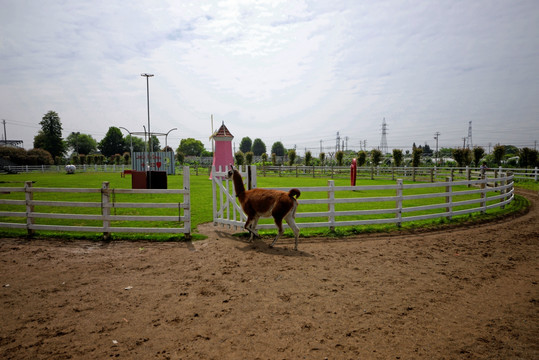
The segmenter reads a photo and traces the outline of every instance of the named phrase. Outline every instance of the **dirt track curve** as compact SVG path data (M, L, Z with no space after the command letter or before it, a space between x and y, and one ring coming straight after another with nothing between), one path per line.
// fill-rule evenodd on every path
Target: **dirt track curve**
M415 235L378 236L360 236L344 240L326 239L302 239L296 253L290 239L281 240L274 249L268 248L269 239L250 244L213 225L206 225L199 229L210 237L206 240L190 243L108 242L2 239L0 243L1 288L0 293L0 359L11 359L405 359L539 359L539 234L538 193L528 192L524 195L533 202L531 210L523 216L483 225Z

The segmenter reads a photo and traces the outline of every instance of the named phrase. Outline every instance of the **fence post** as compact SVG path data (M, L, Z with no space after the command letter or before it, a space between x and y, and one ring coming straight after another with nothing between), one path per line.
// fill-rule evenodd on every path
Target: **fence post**
M191 235L190 229L191 225L191 216L190 193L190 172L188 166L184 166L183 184L183 188L188 192L183 195L183 202L186 206L184 209L184 228L186 229L185 238L190 241ZM215 207L215 200L214 202L214 209ZM215 208L214 211L215 214ZM212 183L213 185L213 180Z
M330 228L329 226L330 231L334 231L335 229L334 222L335 224L335 195L334 184L334 180L328 180L328 188L329 186L328 195L328 200L329 198L328 205L328 220L330 224Z
M472 186L471 185L469 182L471 179L471 172L469 167L467 164L466 169L466 179L468 182L467 186L468 188Z
M484 214L486 209L486 183L487 179L484 173L481 176L481 180L480 187L482 191L481 190L480 196L482 200L480 204L481 208L481 214Z
M102 183L102 188L101 190L102 194L101 198L101 203L103 223L104 232L103 233L103 237L105 241L109 241L111 233L107 231L110 226L110 222L109 218L110 214L110 206L109 208L110 200L110 193L109 182L106 181Z
M415 182L416 180L416 169L415 165L412 169L412 181Z
M537 182L539 180L539 176L538 167L535 167L534 172L534 180Z
M431 168L430 171L430 182L433 183L434 181L434 169Z
M446 208L446 213L448 214L447 219L451 221L452 215L452 186L451 184L452 180L452 176L450 177L446 177L446 182L449 183L446 187L445 189L446 193L445 201L448 205Z
M403 186L403 180L401 179L397 179L396 198L396 206L397 210L396 214L397 220L397 224L398 228L401 228L402 216L402 206Z
M250 166L251 170L251 188L257 188L257 170L256 165L252 165Z
M374 180L374 166L371 166L371 180Z
M34 211L34 206L30 204L33 200L33 193L31 190L32 185L32 181L26 181L25 184L25 190L26 212L27 234L30 236L34 235L35 231L32 229L32 225L33 225L35 221L33 217L31 216Z
M216 199L217 201L216 192L216 182L215 184L216 178L215 180L216 169L215 165L212 165L212 175L213 173L212 180L212 197L213 201L212 205L213 213L213 217L214 225L217 225L216 218L217 220L217 204ZM183 172L185 178L185 166ZM219 166L219 171L221 171L221 166Z
M453 181L454 177L454 170L456 169L452 168L450 174L451 181Z

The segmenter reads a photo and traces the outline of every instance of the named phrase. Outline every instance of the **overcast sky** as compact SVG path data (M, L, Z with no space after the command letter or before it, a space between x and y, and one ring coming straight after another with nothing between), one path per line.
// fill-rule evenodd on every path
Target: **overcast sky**
M211 150L211 114L217 129L223 121L235 138L236 150L243 136L263 139L269 152L274 141L281 141L287 149L295 146L301 156L306 148L318 154L321 143L327 153L335 149L337 131L350 150L359 150L365 139L368 150L381 145L383 118L387 124L387 143L390 148L410 149L413 143L435 147L434 133L440 132L439 147L460 147L472 121L472 143L486 148L497 143L534 147L539 137L539 4L538 0L410 1L246 1L116 1L0 0L0 118L6 121L7 139L24 140L24 148L31 149L43 115L52 109L60 115L64 138L74 131L90 134L99 142L111 125L142 133L147 125L146 80L141 73L156 74L150 80L151 131L166 133L173 128L167 143L176 150L181 138L196 138Z

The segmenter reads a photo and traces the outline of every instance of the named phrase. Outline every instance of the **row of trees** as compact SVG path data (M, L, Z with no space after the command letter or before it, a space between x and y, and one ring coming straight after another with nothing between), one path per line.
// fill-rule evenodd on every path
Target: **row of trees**
M98 142L90 135L72 131L64 141L62 137L62 126L60 118L56 112L50 111L43 116L40 123L41 129L34 138L34 149L30 150L8 148L1 151L0 156L7 158L18 164L61 164L65 162L64 157L69 149L73 151L71 161L77 164L124 163L129 164L132 152L145 152L151 144L151 151L173 151L171 147L160 148L160 140L153 134L150 144L139 137L128 135L124 137L121 130L117 127L111 126L102 140ZM391 156L384 155L379 150L352 152L354 151L340 151L336 153L334 160L339 166L355 157L361 167L368 160L375 165L391 162L397 166L401 165L406 157L414 167L419 165L425 156L450 157L454 159L458 166L470 165L473 161L478 166L485 153L483 147L476 147L472 149L450 149L442 148L436 155L427 144L418 147L413 143L411 158L408 150L403 154L402 150L394 149ZM519 156L519 165L523 167L533 167L538 165L537 150L527 148L519 149L513 146L495 145L493 153L485 158L492 164L499 165L506 154ZM238 164L251 163L255 157L261 156L264 163L268 161L267 149L265 144L259 137L253 141L248 137L243 137L240 143L239 151L234 155ZM293 164L300 161L307 165L316 164L325 164L328 160L325 153L320 153L318 160L313 158L311 152L307 151L303 159L298 159L295 149L286 150L282 142L278 141L271 146L271 162L276 163L278 157L287 157L288 163ZM202 142L193 138L181 139L176 152L178 161L182 163L185 156L213 156L210 152L206 151Z
M374 166L378 166L382 163L391 164L398 167L402 166L405 161L415 168L422 165L425 161L432 162L432 158L424 158L424 148L418 147L414 147L411 156L408 152L404 153L401 149L393 149L392 154L388 156L383 154L380 150L375 149L368 152L364 151L355 152L351 151L339 151L335 153L334 163L338 166L347 165L351 163L352 158L356 158L358 166L363 166L368 163ZM473 149L463 148L451 149L451 157L458 167L462 167L472 165L479 166L481 162L486 162L489 166L500 165L504 159L506 146L496 145L492 154L485 157L485 150L481 147L474 147ZM289 149L286 154L288 165L301 164L308 166L313 165L323 165L329 163L324 152L320 153L318 159L314 159L310 151L307 151L303 159L298 159L295 149ZM519 160L518 165L525 168L530 167L534 167L539 165L539 153L537 150L528 148L521 148L518 153ZM234 154L235 162L239 165L248 164L252 164L254 157L254 152L250 151L246 153L240 150ZM277 165L277 156L282 156L272 152L271 161L272 165ZM266 153L262 153L261 158L262 163L268 162L268 157Z

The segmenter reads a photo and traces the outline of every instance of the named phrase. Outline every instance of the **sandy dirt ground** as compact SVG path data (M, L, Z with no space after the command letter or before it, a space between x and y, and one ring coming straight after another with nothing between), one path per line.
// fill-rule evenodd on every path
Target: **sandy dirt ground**
M5 359L451 359L539 359L539 238L538 193L527 192L526 197L534 203L527 214L493 223L420 234L368 235L344 239L300 239L299 251L293 251L293 239L285 239L270 250L270 238L249 243L229 230L208 224L199 228L209 239L190 243L112 242L6 239L0 241L1 288L0 293L0 358Z

